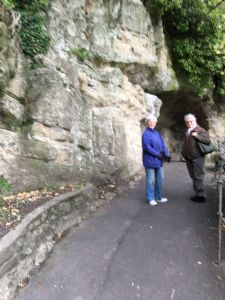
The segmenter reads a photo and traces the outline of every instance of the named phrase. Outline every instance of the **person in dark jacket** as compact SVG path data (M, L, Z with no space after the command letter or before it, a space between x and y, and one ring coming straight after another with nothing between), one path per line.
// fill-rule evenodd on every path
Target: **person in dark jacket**
M204 154L202 154L198 145L198 141L203 143L209 145L211 141L208 134L205 129L204 129L198 125L196 117L192 114L188 114L184 116L185 123L188 129L187 130L181 152L186 162L186 165L190 176L193 182L193 190L195 191L195 195L189 199L195 202L205 202L206 198L204 181L205 173L205 159Z
M153 115L149 115L146 119L146 128L142 136L143 161L143 164L145 168L146 176L146 200L150 205L154 206L159 203L163 203L168 202L166 198L162 197L162 185L164 180L163 163L163 158L169 162L171 158L169 153L161 136L155 129L156 124L158 119Z

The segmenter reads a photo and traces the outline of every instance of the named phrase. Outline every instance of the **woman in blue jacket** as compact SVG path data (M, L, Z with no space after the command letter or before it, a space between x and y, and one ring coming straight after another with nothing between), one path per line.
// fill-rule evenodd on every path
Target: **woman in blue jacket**
M163 163L163 159L169 162L171 158L169 153L160 134L155 130L155 127L157 122L157 118L153 115L149 115L146 119L146 128L142 136L143 161L143 164L145 168L146 176L146 199L149 204L153 206L157 205L159 203L164 203L168 201L167 198L162 197L162 185L164 180Z

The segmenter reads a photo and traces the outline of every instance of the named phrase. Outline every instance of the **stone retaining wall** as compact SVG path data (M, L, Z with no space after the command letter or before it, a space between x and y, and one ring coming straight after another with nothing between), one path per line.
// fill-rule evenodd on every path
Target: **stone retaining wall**
M0 242L0 300L10 300L14 298L17 287L22 285L23 281L30 277L33 270L39 266L47 257L57 239L71 226L77 225L99 206L100 206L106 201L98 199L95 187L89 183L86 187L77 191L67 193L51 200L47 203L37 208L25 217L19 225L13 230L4 236Z

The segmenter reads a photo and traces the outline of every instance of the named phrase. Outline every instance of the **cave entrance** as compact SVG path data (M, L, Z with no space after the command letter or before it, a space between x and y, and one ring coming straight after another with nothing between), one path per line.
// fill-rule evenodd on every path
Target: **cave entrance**
M190 113L194 114L196 116L198 124L207 130L211 129L210 128L208 115L211 109L208 97L204 98L201 98L195 94L188 91L184 91L170 92L166 92L158 94L157 95L163 102L160 110L160 114L157 126L159 130L164 137L167 144L175 160L181 160L180 150L181 151L182 142L186 128L184 121L184 115Z
M198 124L207 130L209 130L208 114L207 110L206 110L208 106L207 101L208 103L208 98L200 98L194 94L187 93L183 92L176 92L178 93L170 92L166 92L168 93L163 93L157 96L161 99L163 103L160 112L159 123L164 126L173 130L185 130L184 117L185 114L192 113L196 116Z

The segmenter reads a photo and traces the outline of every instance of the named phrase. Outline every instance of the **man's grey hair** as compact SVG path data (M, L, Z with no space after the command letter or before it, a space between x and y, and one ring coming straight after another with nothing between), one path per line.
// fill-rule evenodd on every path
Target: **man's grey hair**
M145 120L146 124L147 124L148 121L151 120L155 122L157 122L157 118L154 114L151 114L147 115L147 116Z
M197 122L197 119L194 114L188 113L190 114L186 114L184 117L184 121L186 121L191 118L196 120Z

